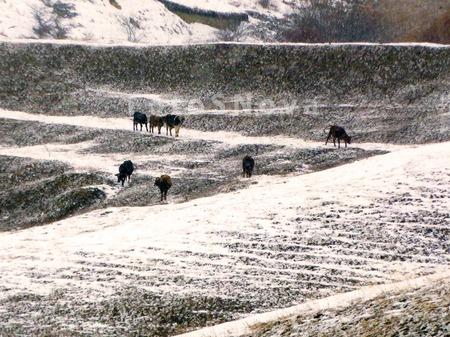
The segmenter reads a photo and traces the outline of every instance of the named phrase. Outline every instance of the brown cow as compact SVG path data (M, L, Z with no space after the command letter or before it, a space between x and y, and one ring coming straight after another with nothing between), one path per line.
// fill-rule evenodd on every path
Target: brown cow
M150 115L149 122L150 132L154 133L154 127L156 126L158 129L158 134L161 134L161 128L162 128L164 124L164 120L163 117L154 115Z
M155 186L158 186L160 190L161 194L161 201L165 200L166 202L167 200L167 193L169 189L170 189L172 185L172 181L170 176L168 175L162 175L162 176L155 179Z

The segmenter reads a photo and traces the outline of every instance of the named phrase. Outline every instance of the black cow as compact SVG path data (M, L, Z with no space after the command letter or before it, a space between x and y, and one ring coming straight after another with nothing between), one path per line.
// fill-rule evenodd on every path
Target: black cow
M340 139L344 140L345 144L345 147L347 147L347 143L350 144L351 142L351 137L347 135L346 131L342 127L334 125L331 125L328 134L325 144L326 145L331 136L333 139L334 146L336 146L335 140L338 139L338 148L340 148ZM326 129L323 131L326 132Z
M172 137L172 133L171 131L173 127L175 130L175 137L178 137L180 128L184 121L184 117L177 115L169 114L164 117L163 118L166 125L166 135L168 135L170 129L170 134Z
M160 116L152 115L150 115L149 122L149 127L151 132L152 132L153 134L155 125L158 129L158 134L161 134L161 129L164 124L164 118Z
M142 125L144 124L147 131L148 131L148 127L147 126L148 120L147 115L142 113L138 111L136 111L133 116L133 130L138 130L138 124L140 124L140 131L142 131Z
M160 190L161 194L161 201L166 200L167 200L167 193L169 189L170 189L172 185L172 181L170 176L168 175L162 175L162 176L155 179L155 186L158 186Z
M126 179L128 179L128 183L130 182L132 173L133 173L134 167L133 162L129 160L125 160L119 167L119 173L115 175L118 177L118 182L121 182L123 187Z
M243 166L243 177L246 178L244 177L250 178L253 172L254 167L255 163L254 159L251 156L247 155L243 158L242 164Z

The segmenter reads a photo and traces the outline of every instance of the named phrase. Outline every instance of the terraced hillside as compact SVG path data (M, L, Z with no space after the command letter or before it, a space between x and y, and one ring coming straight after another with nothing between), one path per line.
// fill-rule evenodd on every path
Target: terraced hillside
M106 48L70 45L2 44L0 102L0 178L0 229L0 336L171 336L280 309L361 291L370 292L390 284L407 281L392 297L356 297L347 308L337 307L267 320L232 334L223 329L193 332L193 336L253 335L278 336L305 330L306 336L359 328L376 337L381 332L374 327L389 326L389 332L417 332L416 311L421 309L437 336L444 336L448 325L448 306L441 295L448 294L450 181L448 90L448 47L404 46L286 46L282 47L221 45L169 48ZM131 113L135 108L150 113L182 112L186 119L178 138L132 130ZM324 128L331 123L343 124L354 140L346 149L324 144ZM361 319L375 316L362 310L369 302L388 320L394 312L404 316L403 324L379 325L380 321ZM120 163L129 158L137 165L131 181L122 188L114 176ZM161 203L153 179L166 172L175 180L166 203ZM257 160L255 175L250 179L241 178L241 159L249 153ZM330 60L362 58L347 68ZM220 53L229 64L224 65L211 56ZM297 70L279 65L297 61ZM210 60L202 67L193 55ZM154 61L149 55L161 56L161 65ZM259 70L262 77L253 83ZM186 66L181 74L177 65Z
M225 132L218 134L182 129L180 140L135 132L121 119L103 120L104 129L97 128L97 120L81 117L53 119L55 123L43 123L47 117L4 111L5 125L27 123L32 128L39 127L41 139L17 137L17 132L4 136L15 143L1 147L2 164L13 170L25 166L38 177L45 172L49 177L78 175L103 177L104 181L91 182L84 188L102 191L105 195L81 213L69 213L69 218L38 227L2 234L2 321L6 323L0 332L7 335L65 333L71 335L115 335L130 334L171 335L195 328L231 320L245 315L267 311L358 289L363 286L383 284L445 271L448 267L449 196L446 187L450 182L448 143L418 147L366 144L341 150L285 137L247 137ZM139 167L130 185L120 188L110 179L121 160L131 157ZM168 205L157 204L158 194L151 182L156 173L169 172L175 178ZM5 201L23 190L31 197L53 178L44 178L4 188L3 196ZM239 178L239 161L244 152L256 150L258 174L250 180ZM2 219L12 225L19 219L33 214L33 208L18 202L12 214ZM125 153L114 152L116 136L130 144L149 144L148 150L129 150ZM316 172L322 165L338 167ZM65 129L76 140L67 142ZM44 168L59 162L52 172ZM382 147L394 152L382 155ZM368 159L356 160L375 154L379 155ZM276 168L288 170L280 175ZM98 134L93 140L83 137ZM52 196L48 195L46 202L52 203ZM208 179L214 182L201 186Z

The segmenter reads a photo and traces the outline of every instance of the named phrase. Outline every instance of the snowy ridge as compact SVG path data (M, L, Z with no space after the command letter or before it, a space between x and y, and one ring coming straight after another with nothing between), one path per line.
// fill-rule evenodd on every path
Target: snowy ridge
M272 0L266 8L262 7L259 0L228 1L216 0L206 0L202 1L190 0L170 0L171 2L180 4L184 6L205 10L225 12L239 12L241 13L249 11L257 11L269 15L276 15L287 14L291 12L293 7L295 7L295 1Z

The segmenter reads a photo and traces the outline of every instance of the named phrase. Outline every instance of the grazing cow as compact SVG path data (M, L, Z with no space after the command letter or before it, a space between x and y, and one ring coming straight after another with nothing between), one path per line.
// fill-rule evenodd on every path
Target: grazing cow
M347 143L350 144L351 142L351 137L347 135L346 131L342 127L334 125L333 124L330 128L325 144L326 145L331 136L333 139L334 146L336 146L335 141L337 137L338 141L338 148L340 148L340 139L344 140L345 144L345 147L347 147ZM323 131L326 132L326 129Z
M251 156L247 155L243 158L242 165L243 163L243 177L246 178L244 177L250 178L253 172L254 167L255 163L254 159Z
M160 190L161 194L161 201L166 200L167 200L167 193L169 189L170 189L172 185L172 181L169 175L162 175L162 176L155 179L155 186L158 186Z
M153 134L155 125L158 129L158 134L161 134L161 129L164 124L164 118L160 116L152 115L150 115L149 122L149 127L151 132L152 132Z
M142 125L144 124L146 128L147 132L148 131L148 127L147 126L148 120L147 115L140 112L136 111L133 116L133 130L138 130L138 124L140 124L140 131L142 131Z
M130 182L132 173L133 173L134 167L133 163L129 160L125 160L119 167L119 173L115 175L118 177L118 182L121 182L123 187L126 179L128 179L128 183Z
M168 135L170 129L170 134L172 137L172 133L171 131L173 127L175 130L175 137L178 137L180 128L184 121L184 117L177 115L169 114L164 117L164 121L166 125L166 135Z

